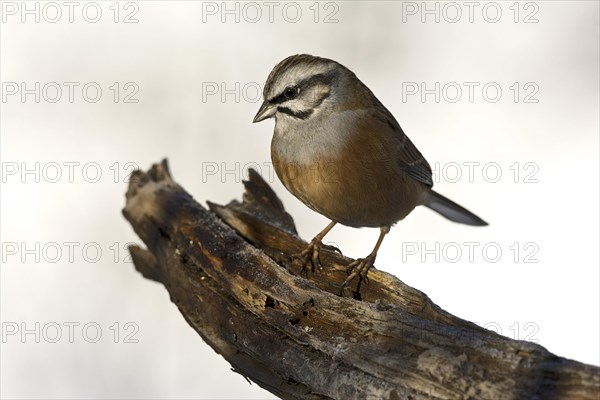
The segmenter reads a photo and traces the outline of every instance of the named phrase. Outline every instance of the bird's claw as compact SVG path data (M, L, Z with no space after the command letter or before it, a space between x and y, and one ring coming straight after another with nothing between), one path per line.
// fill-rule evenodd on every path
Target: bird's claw
M310 243L308 247L303 250L299 255L295 256L295 258L300 259L302 263L301 266L300 274L304 276L306 275L307 271L313 272L318 269L322 269L322 265L320 261L320 249L322 245L321 241L313 239Z
M370 255L365 258L355 260L349 264L346 270L348 276L342 284L340 288L340 295L342 296L345 288L349 285L351 281L357 277L360 279L357 286L357 292L360 291L360 286L363 282L368 285L369 281L367 276L368 272L373 265L375 260L375 255Z

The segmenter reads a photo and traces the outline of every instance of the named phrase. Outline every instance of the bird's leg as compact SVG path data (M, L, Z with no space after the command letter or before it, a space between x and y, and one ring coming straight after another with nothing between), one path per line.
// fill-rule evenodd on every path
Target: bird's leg
M299 254L298 258L302 260L302 265L301 274L305 272L308 268L312 273L317 269L323 268L320 262L319 254L322 244L322 240L327 234L336 224L338 222L331 221L324 229L311 240L308 247Z
M380 230L380 234L373 250L367 257L355 260L347 266L347 274L349 275L340 287L340 295L343 295L343 291L355 277L359 277L358 289L359 291L361 281L368 283L367 276L369 270L373 265L377 255L378 250L382 243L385 236L390 230L390 226L381 226Z

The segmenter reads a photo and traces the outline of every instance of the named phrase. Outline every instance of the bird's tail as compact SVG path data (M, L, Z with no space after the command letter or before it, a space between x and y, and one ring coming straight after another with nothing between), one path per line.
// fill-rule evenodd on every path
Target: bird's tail
M435 211L451 221L468 225L479 226L485 226L489 224L471 212L440 194L432 190L430 190L425 198L423 205Z

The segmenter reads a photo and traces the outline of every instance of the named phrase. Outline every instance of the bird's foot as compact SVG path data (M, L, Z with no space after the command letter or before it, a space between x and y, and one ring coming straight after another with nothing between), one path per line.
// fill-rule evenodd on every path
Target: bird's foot
M304 277L308 271L313 272L317 269L322 269L322 265L320 261L320 250L323 245L321 241L317 238L313 238L307 247L299 254L294 256L294 258L300 260L301 264L301 268L300 273Z
M373 265L377 254L371 254L367 256L367 257L355 260L349 264L346 271L348 276L342 284L340 288L340 296L343 296L343 292L345 288L349 285L351 281L357 277L360 278L357 285L356 294L360 294L360 287L362 283L368 284L368 280L367 276L368 272Z

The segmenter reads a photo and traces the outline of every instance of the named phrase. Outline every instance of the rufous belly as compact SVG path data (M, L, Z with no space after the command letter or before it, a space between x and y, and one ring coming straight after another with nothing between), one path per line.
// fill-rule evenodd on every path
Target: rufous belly
M419 202L421 194L427 188L407 175L398 168L396 159L392 155L387 157L385 148L373 148L373 141L369 144L361 140L355 140L350 145L349 151L338 152L336 157L322 155L315 158L315 162L308 165L296 162L292 159L282 159L272 146L272 157L276 173L287 189L312 209L332 220L351 227L371 227L390 226L408 215Z

